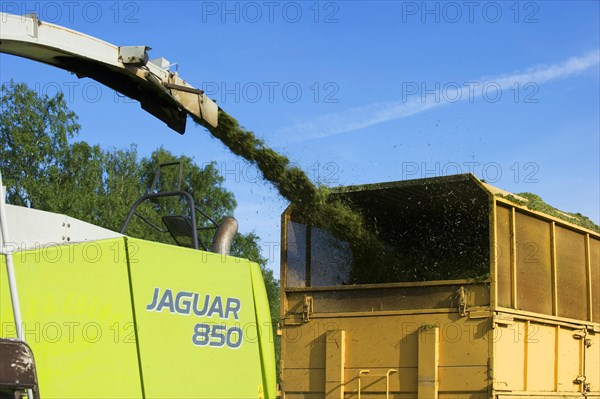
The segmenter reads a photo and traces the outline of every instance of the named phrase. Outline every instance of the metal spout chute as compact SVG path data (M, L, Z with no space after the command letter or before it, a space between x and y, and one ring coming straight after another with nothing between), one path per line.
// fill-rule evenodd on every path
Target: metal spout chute
M194 87L159 62L148 61L148 46L117 46L73 30L60 26L40 21L34 13L23 16L4 13L0 13L0 52L27 58L73 72L79 77L89 77L113 89L122 94L139 101L142 108L162 121L179 133L185 133L187 114L198 120L203 120L215 128L218 123L218 106L200 90Z
M211 249L212 252L217 253L223 255L229 255L234 238L238 230L238 223L236 219L232 217L225 217L221 222L218 227L213 238Z

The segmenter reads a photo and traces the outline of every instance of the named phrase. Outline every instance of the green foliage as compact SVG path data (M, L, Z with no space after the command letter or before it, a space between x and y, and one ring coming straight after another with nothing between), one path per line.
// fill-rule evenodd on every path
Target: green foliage
M3 172L9 202L13 204L43 208L48 206L48 202L60 181L59 176L69 155L70 147L68 140L74 137L80 129L76 115L68 109L62 93L52 98L46 95L42 98L23 84L17 84L11 81L8 85L3 84L0 89L0 161L0 168Z
M1 86L0 99L0 167L7 190L8 203L65 214L119 232L129 208L151 186L158 164L176 161L183 163L182 190L190 192L202 210L217 222L225 216L233 214L236 204L233 194L223 187L223 181L214 162L199 168L190 157L177 156L160 147L147 158L139 159L135 145L125 149L104 150L84 142L73 142L80 129L75 113L69 110L62 94L52 97L40 96L24 84L11 83ZM279 317L279 282L266 267L266 260L260 255L260 239L255 233L236 235L232 248L232 254L260 263L270 303L274 327ZM150 203L138 209L141 214L158 224L160 214L188 214L181 202L175 199ZM135 217L126 234L167 243L174 243L170 235L158 232ZM178 168L163 168L157 190L174 190L177 184ZM213 232L205 231L199 235L210 246ZM199 217L198 226L210 226L208 220Z
M590 230L600 233L600 227L589 218L579 213L564 212L548 204L538 195L527 192L515 194L518 196L526 199L528 201L521 200L512 195L507 195L503 197L517 204L528 208L529 209L544 213L548 215L553 216L565 221Z

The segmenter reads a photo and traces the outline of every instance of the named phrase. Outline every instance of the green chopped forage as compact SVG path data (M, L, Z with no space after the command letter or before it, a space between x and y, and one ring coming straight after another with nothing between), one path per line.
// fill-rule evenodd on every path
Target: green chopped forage
M515 194L518 196L526 199L526 201L519 199L512 195L502 195L502 197L507 199L514 203L532 210L540 212L560 219L584 228L600 233L600 227L587 217L579 213L574 213L562 211L548 204L538 195L527 192Z

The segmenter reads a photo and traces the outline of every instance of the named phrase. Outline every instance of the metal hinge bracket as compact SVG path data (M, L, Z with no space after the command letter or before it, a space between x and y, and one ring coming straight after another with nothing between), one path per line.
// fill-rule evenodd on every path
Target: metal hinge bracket
M304 297L303 312L302 311L303 318L303 322L307 323L312 315L314 311L313 304L313 297L309 295L305 295Z
M468 293L462 285L458 291L458 299L459 301L458 310L461 317L467 316L466 315L468 303Z

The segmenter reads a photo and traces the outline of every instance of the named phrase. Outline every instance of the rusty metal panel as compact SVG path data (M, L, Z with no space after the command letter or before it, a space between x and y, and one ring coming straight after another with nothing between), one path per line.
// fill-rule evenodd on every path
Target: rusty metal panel
M287 228L287 241L286 245L287 251L286 257L287 261L286 268L286 287L306 287L306 227L304 224L288 221L286 228Z
M573 338L576 331L573 327L568 327L530 322L523 320L516 320L511 323L496 326L493 341L494 348L493 387L496 392L552 392L565 394L578 392L579 386L573 383L581 370L580 346L582 341ZM590 362L586 376L590 376L599 368ZM595 381L599 379L594 377Z
M316 318L297 326L284 326L282 339L286 356L283 365L283 384L286 394L304 392L308 394L321 392L321 398L326 397L328 382L327 373L332 344L337 346L337 340L326 339L335 337L336 329L345 331L345 351L344 394L347 399L356 393L358 372L365 369L370 370L370 374L363 376L364 398L385 394L386 384L385 374L390 368L398 371L390 375L390 391L393 398L415 398L417 389L418 348L420 343L419 332L424 326L431 325L439 329L439 357L440 393L453 393L459 397L466 392L477 392L487 389L489 319L472 319L455 314L434 314L376 316L372 317L339 317L322 319Z
M397 317L369 317L340 319L340 326L348 331L347 336L346 367L360 369L381 367L383 368L416 367L417 363L417 332L421 325L419 321L406 317ZM378 327L375 332L373 325ZM388 332L384 334L376 331Z
M435 326L439 331L439 392L459 394L487 390L488 350L490 320L461 317L456 313L385 315L376 316L316 318L297 326L284 326L282 340L286 354L283 366L283 385L286 392L320 392L326 397L328 379L330 350L332 345L337 345L336 340L328 341L340 330L345 330L345 379L344 390L346 399L356 392L358 372L367 369L371 372L363 377L365 398L375 395L384 395L386 386L385 375L389 369L398 370L390 376L390 388L393 398L406 396L416 398L418 379L417 369L419 365L418 348L421 342L419 332L425 326Z
M527 356L526 360L527 364L527 372L526 389L532 391L554 391L555 367L555 327L533 323L525 324L526 334L525 341Z
M415 367L396 367L397 372L389 375L390 390L394 398L399 397L403 394L407 395L413 399L416 397L417 387L417 368L415 364ZM390 367L377 367L368 367L369 373L361 375L361 392L363 398L370 397L368 394L376 393L380 398L382 393L385 393L386 387L386 374ZM347 396L352 393L356 394L358 391L358 375L361 370L366 370L363 368L357 368L346 368L346 397L358 397L353 395Z
M311 393L295 392L291 392L285 391L284 396L283 394L282 399L323 399L322 393Z
M493 383L494 390L499 391L522 391L525 386L524 378L525 374L525 345L524 330L521 324L515 323L495 325L493 337L494 346Z
M510 251L511 243L510 228L511 222L510 220L511 210L505 206L498 205L496 209L496 231L497 237L496 248L497 252L496 256L497 276L498 306L512 308L511 293L512 280L511 275L511 258Z
M282 370L282 374L281 385L285 388L286 396L295 392L305 394L311 393L318 394L319 399L324 399L325 375L325 369L312 367L310 368L289 368L287 367ZM303 398L305 396L299 396Z
M344 370L345 366L345 330L338 330L336 331L327 331L326 336L326 374L325 397L328 399L344 399L344 390L345 374Z
M302 312L305 294L300 292L296 292L292 293L286 292L286 302L287 307L285 310L285 314L289 315L290 314L296 314L300 315Z
M404 288L381 290L339 291L319 292L314 294L315 306L315 312L319 313L340 312L351 312L397 310L405 310L419 308L423 309L430 308L450 308L452 305L452 297L454 293L459 287L411 287L409 288Z
M457 293L462 285L457 284L422 286L415 284L415 286L405 287L371 288L361 288L341 290L301 291L287 293L288 311L293 312L301 311L304 295L310 294L314 300L314 313L367 312L424 309L435 309L458 308L458 298ZM489 287L484 284L465 285L468 295L468 306L489 306Z
M526 398L543 399L581 399L585 398L578 394L567 394L558 396L553 393L547 393L541 392L543 393L535 392L537 393L527 392L521 392L517 393L513 393L504 395L499 395L493 399L522 399ZM595 396L591 398L596 398Z
M312 287L325 286L336 286L351 284L352 253L349 244L340 240L335 238L332 234L322 229L312 227L310 236L311 238L310 243L311 247L310 254L310 284Z
M440 344L439 339L439 328L435 327L430 329L419 329L418 357L418 399L437 399L439 387L439 348Z
M458 314L456 320L440 324L440 341L441 349L439 363L441 367L478 367L482 366L487 369L489 356L488 337L488 333L491 327L491 321L487 319L472 320L458 319ZM445 381L441 388L447 389Z
M286 370L297 369L305 369L312 368L325 370L325 334L319 330L325 330L328 322L316 321L296 326L290 326L284 325L283 330L283 335L281 341L282 347L282 351L285 350L284 375Z
M487 364L488 350L485 340L485 327L479 326L486 321L471 321L457 317L449 319L447 315L412 315L401 317L394 317L368 318L364 319L362 333L357 328L358 320L353 321L348 328L354 327L355 332L348 338L353 345L348 347L346 363L348 367L365 367L378 364L382 367L409 367L414 366L418 363L417 348L419 343L417 331L424 325L434 325L439 327L442 349L439 362L441 366L455 367L464 366L468 367ZM382 331L389 331L389 334L379 334L376 340L372 339L372 328L374 324L381 325ZM394 319L389 321L385 319Z
M464 397L465 392L469 392L469 398L480 396L470 396L475 392L482 391L485 398L487 393L487 366L479 367L438 367L439 383L438 394L440 399L445 396L457 398ZM389 383L391 398L408 397L412 399L417 398L418 382L418 367L402 367L396 368L397 372L390 375ZM361 375L361 389L362 397L382 397L386 389L386 373L390 368L373 367L368 369L370 373ZM357 397L350 394L358 392L358 374L363 368L346 369L347 378L346 389L346 398Z
M599 332L594 334L588 334L587 338L590 345L587 349L585 366L586 374L586 382L590 384L592 391L595 391L600 397L600 336Z
M567 328L557 328L557 357L556 388L561 392L578 392L579 386L573 383L574 379L579 375L580 363L580 341L573 339L574 330Z
M448 393L440 392L439 395L438 399L462 399L466 397L463 394L459 393ZM477 392L473 393L469 392L468 399L489 399L489 397L487 391L485 392ZM514 397L511 399L515 399Z
M441 399L446 394L453 393L458 396L464 392L469 392L469 399L474 398L476 392L482 392L485 398L487 395L489 380L489 369L487 365L482 366L464 367L439 367L439 391L438 395ZM440 346L440 351L443 349Z
M437 315L414 315L348 318L338 319L339 327L347 331L346 367L351 368L389 367L415 367L418 362L417 348L419 343L418 332L421 327L429 325L438 326L440 330L440 340L442 348L440 355L440 365L450 367L487 365L488 349L486 339L487 329L485 320L479 320L475 321L461 318L457 315L441 314ZM384 331L387 333L378 333L375 340L373 326L377 326L377 331Z
M589 241L590 243L590 263L591 269L592 291L592 307L593 321L596 323L600 323L600 240L590 237Z
M37 376L33 353L30 348L26 343L14 340L0 339L0 358L3 360L0 363L0 394L2 394L2 388L13 389L18 390L33 389L35 397L39 397Z
M417 398L416 377L417 372L415 367L415 370L400 369L398 373L391 374L390 379L390 399L413 399ZM375 376L363 375L361 378L364 388L361 392L361 399L385 399L385 394L386 380L385 376L387 369L381 368L370 370ZM461 391L457 390L439 391L438 399L489 399L487 389L483 391ZM444 380L452 380L452 383L465 383L460 379L467 378L471 378L472 374L469 372L463 375L462 371L455 372L450 368L440 368L440 375L445 375ZM345 399L358 399L357 376L359 371L357 368L354 372L353 382L345 393ZM311 396L306 396L306 398L314 398ZM301 396L293 396L294 399ZM286 395L286 399L291 398ZM447 370L451 373L446 374ZM512 399L516 399L513 395Z
M518 211L516 211L516 237L517 249L516 253L517 271L517 309L552 315L553 289L551 267L550 223Z
M573 231L556 225L555 233L556 241L556 257L557 277L558 299L558 316L584 320L588 320L587 297L587 281L585 243L586 235Z

